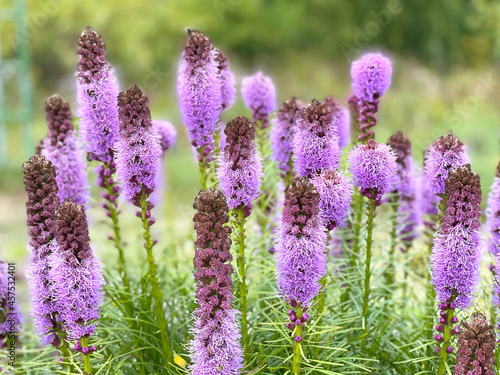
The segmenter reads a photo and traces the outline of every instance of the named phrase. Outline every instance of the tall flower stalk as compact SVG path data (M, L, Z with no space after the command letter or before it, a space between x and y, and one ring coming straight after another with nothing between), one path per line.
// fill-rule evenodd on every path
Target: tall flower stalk
M467 165L450 172L445 185L445 194L448 198L441 228L435 235L433 251L431 259L432 273L432 280L439 303L440 315L439 324L435 327L438 333L434 336L439 345L435 347L441 358L438 371L438 375L445 374L448 354L452 352L451 337L459 331L451 326L459 320L455 315L455 308L466 309L472 301L474 291L479 279L480 246L481 242L479 231L481 211L481 190L479 176L473 173ZM468 267L463 267L464 263Z
M260 195L261 180L263 176L261 158L254 141L255 130L251 123L246 117L240 116L228 123L225 130L227 144L221 153L219 161L218 177L221 190L227 198L229 208L233 211L238 227L238 252L237 261L239 270L242 322L242 334L245 354L249 352L250 344L248 332L247 311L247 292L245 262L244 225L246 218L250 215L253 205L253 201Z
M306 178L295 178L286 190L282 221L282 225L276 235L276 272L278 289L284 299L291 307L288 313L290 321L286 326L292 331L293 343L293 354L292 371L294 375L300 374L302 346L302 342L307 322L309 318L307 311L312 301L319 293L321 289L320 281L326 273L326 235L321 217L320 205L320 195L312 183Z
M486 229L490 237L487 242L489 251L495 259L498 259L500 252L500 161L497 166L495 178L490 188L487 204L486 215L487 219L486 224Z
M363 327L364 333L363 346L366 346L367 336L369 332L368 322L369 312L368 310L370 290L373 225L376 207L381 204L383 195L389 191L396 171L396 156L387 145L377 143L373 139L369 139L366 144L361 144L350 152L348 158L350 165L350 170L353 176L355 184L359 187L361 195L368 198L367 229L365 260L364 294L363 301Z
M155 308L155 314L158 322L163 353L168 367L171 363L172 353L167 333L167 326L163 309L163 296L159 286L157 269L153 253L154 242L151 235L151 226L155 223L155 219L151 215L151 211L154 206L149 200L150 194L155 190L154 182L160 160L160 156L162 152L159 138L153 127L147 98L137 86L131 86L128 90L121 92L118 97L118 102L120 125L120 140L117 147L118 153L116 157L117 172L126 197L140 210L136 214L141 220L143 231L144 244L146 251L149 270L149 278L151 285Z

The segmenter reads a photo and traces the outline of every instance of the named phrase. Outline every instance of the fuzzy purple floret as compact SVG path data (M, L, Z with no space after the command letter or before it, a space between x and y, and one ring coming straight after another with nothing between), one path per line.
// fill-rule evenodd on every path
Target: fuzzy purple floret
M160 144L163 154L172 147L175 142L177 135L176 129L170 122L166 121L153 120L152 122L153 126L153 130L158 134L160 140Z
M480 205L481 199L481 192L479 176L471 172L467 165L451 172L446 182L446 189L445 193L448 198L441 228L435 236L431 259L432 275L432 282L437 295L437 299L442 302L454 302L460 308L464 309L469 306L476 286L479 280L479 265L481 253L481 240L479 232L481 209Z
M319 206L322 213L322 219L325 226L330 230L343 225L350 211L350 205L352 200L353 188L350 178L343 173L338 173L334 171L326 171L316 176L311 181L318 191L320 196L320 201Z
M332 115L333 128L337 135L339 139L339 145L341 149L348 145L350 142L350 114L348 110L340 105L334 98L330 97L326 97L323 102Z
M69 104L60 97L55 95L47 99L45 109L47 122L49 131L48 136L44 139L43 148L41 152L48 160L52 162L56 170L56 179L58 187L58 194L61 201L68 199L73 202L87 206L90 199L89 187L87 179L86 167L86 163L83 156L83 152L74 132L74 128Z
M273 124L270 133L271 146L273 153L273 158L278 164L278 168L284 173L288 173L292 168L293 140L299 115L303 105L300 101L293 97L283 103L283 104L279 109L277 115L277 119L272 120Z
M57 250L52 253L49 260L50 264L50 277L53 283L56 304L59 315L58 319L62 324L66 331L69 339L75 340L92 335L95 330L95 326L98 319L103 296L102 288L104 281L101 273L99 261L93 255L89 242L88 226L86 216L82 206L67 201L57 210L55 224L56 230Z
M140 207L140 200L142 196L149 196L155 188L154 182L160 161L162 151L158 134L153 129L152 122L147 98L137 86L131 86L129 89L119 94L118 100L120 123L120 134L121 138L117 146L117 154L116 158L117 172L127 199L133 202L136 206Z
M365 55L359 60L352 63L351 69L352 87L355 95L360 99L370 102L384 95L385 91L390 87L391 83L392 68L390 60L379 53L371 53Z
M276 268L278 289L286 301L292 305L298 303L305 307L309 306L312 300L321 290L320 280L326 273L326 233L322 224L319 206L320 198L318 191L307 178L295 178L286 190L282 219L282 224L276 235Z
M188 130L192 144L200 153L202 148L205 156L209 155L214 148L214 139L218 120L219 120L222 108L221 83L219 79L218 65L214 58L211 42L207 37L198 31L188 30L189 37L184 50L179 70L177 88L180 101L180 109L183 117L183 121ZM203 155L199 154L200 160Z
M436 194L444 194L445 190L445 182L450 171L469 163L470 161L465 149L464 145L451 131L445 136L443 136L436 140L430 148L426 157L425 170L427 177L431 183L432 191Z
M390 191L396 170L396 157L390 147L384 144L380 144L371 139L365 144L361 144L350 152L348 158L352 175L357 186L364 190L376 190L377 194L384 194Z
M487 201L486 216L487 219L486 224L486 229L490 237L489 237L487 242L489 251L496 260L500 252L500 162L497 167L497 173L491 186Z
M220 81L221 89L221 93L222 109L224 110L228 108L235 102L236 96L236 81L234 76L232 72L229 67L229 62L228 60L219 49L215 48L213 50L214 55L214 59L217 65L218 71L218 76Z
M253 111L253 118L263 122L262 127L267 127L270 113L276 109L276 94L274 85L270 77L264 76L260 71L252 76L243 78L242 82L241 91L242 97L247 107Z
M113 72L105 57L106 51L104 43L100 35L93 30L87 27L83 32L78 40L79 48L78 52L79 56L78 71L78 100L79 106L78 115L81 119L79 123L80 129L80 135L85 141L84 146L91 159L100 161L104 163L110 163L113 159L113 150L119 138L119 127L117 101L119 90L118 84Z
M240 207L245 209L246 214L249 214L253 206L253 202L260 194L261 184L261 180L263 176L262 165L262 160L254 142L254 129L247 117L239 116L227 124L225 130L227 144L221 152L219 160L219 167L217 171L220 188L227 198L230 210Z
M302 109L300 116L297 122L297 127L293 141L294 165L297 176L306 177L311 177L325 170L333 170L337 169L340 159L341 151L338 138L332 126L332 117L326 106L314 99L309 105Z

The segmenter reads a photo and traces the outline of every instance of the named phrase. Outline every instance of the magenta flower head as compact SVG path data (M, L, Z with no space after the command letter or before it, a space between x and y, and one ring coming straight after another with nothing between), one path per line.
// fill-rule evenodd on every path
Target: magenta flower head
M496 260L500 252L500 162L499 162L494 180L491 186L487 202L486 215L487 219L486 223L486 227L489 237L487 242L489 251Z
M350 116L349 111L341 106L334 98L330 97L326 97L323 102L332 115L333 127L339 139L339 145L341 149L348 145L350 142Z
M192 146L198 150L200 162L204 156L210 160L209 156L214 148L214 140L217 124L222 109L221 86L218 64L215 60L210 39L200 32L188 29L189 37L184 50L179 70L177 88L180 101L180 107L183 117L183 121L187 128L190 136Z
M481 211L481 189L479 176L470 171L470 166L466 165L450 173L446 183L445 193L448 198L440 232L436 235L431 257L432 277L432 282L437 295L437 299L442 302L453 303L459 308L464 309L468 307L472 299L474 290L479 278L478 272L481 252L481 241L479 231Z
M103 278L101 273L99 261L94 257L88 241L90 241L86 216L82 206L66 200L56 211L55 226L56 239L58 244L57 249L50 257L50 274L53 284L56 304L59 315L58 319L62 324L71 340L78 340L93 334L95 330L96 321L99 317L100 305L103 299L102 294Z
M219 79L221 87L221 91L222 111L228 108L235 102L236 96L236 81L234 76L232 72L229 67L229 61L218 48L213 48L214 59L217 65Z
M253 111L253 118L256 120L262 121L262 127L266 128L268 125L269 114L276 109L276 94L274 85L270 77L264 76L260 71L252 76L243 78L241 90L243 99L247 107Z
M271 146L273 153L273 158L278 164L278 168L285 174L293 169L293 162L292 158L293 148L293 139L299 114L303 106L302 102L301 102L294 97L291 97L280 106L277 113L277 119L273 121L273 126L270 133Z
M392 68L391 61L386 57L379 53L370 53L365 55L359 60L353 62L351 67L352 89L357 98L367 102L372 102L384 95L385 91L389 88L391 84Z
M316 175L311 181L318 191L320 196L319 206L322 213L322 220L327 229L331 230L337 227L342 227L349 212L353 193L353 186L349 178L345 174L332 171L323 171L320 175Z
M496 362L495 357L496 343L495 330L489 319L486 318L482 313L478 312L473 315L470 322L462 321L458 341L459 348L457 354L457 362L454 368L454 375L471 375L473 374L492 375L496 374L493 368Z
M302 177L311 177L315 174L321 173L324 170L336 170L339 164L341 152L338 139L332 125L332 117L326 106L314 99L310 104L301 110L293 142L293 150L295 161L295 170L297 175Z
M43 143L42 153L48 160L52 162L56 170L56 179L58 186L58 193L61 201L68 199L78 204L86 205L89 201L89 188L87 180L86 165L83 156L83 152L74 132L74 126L72 122L72 117L69 104L58 95L54 95L46 100L45 110L48 129L48 134Z
M467 156L464 144L450 131L448 134L437 139L430 148L425 163L425 170L427 177L431 183L432 191L436 194L444 194L445 190L445 182L450 171L458 168L470 162L469 157Z
M78 41L79 48L78 50L79 58L77 75L78 79L78 97L79 109L78 114L81 119L79 123L81 135L85 142L85 147L91 160L98 160L107 164L112 162L114 147L119 138L119 126L117 104L117 98L119 90L117 81L111 68L105 57L106 53L105 45L101 36L88 26L81 35Z
M167 121L163 121L153 120L152 122L153 126L153 130L158 134L160 140L160 144L163 154L172 147L175 142L177 134L175 127L171 123Z
M277 280L278 288L284 299L293 306L300 304L304 307L309 306L313 298L318 295L321 288L320 280L326 273L326 234L321 219L321 214L319 206L320 196L313 184L306 178L298 178L293 180L286 190L282 219L282 224L276 235L276 254Z
M135 205L140 207L140 201L143 196L147 197L155 190L154 181L162 152L158 135L154 132L147 98L139 88L135 85L119 94L118 101L120 124L120 141L117 147L118 153L116 158L117 172L126 196Z
M224 194L218 189L211 188L199 192L193 205L196 211L194 218L196 233L194 267L195 267L196 293L198 307L195 311L195 323L192 331L194 338L190 345L190 353L192 361L190 372L194 375L218 374L231 375L239 375L243 364L243 353L240 343L241 336L236 318L238 313L232 309L233 293L233 286L231 276L234 272L231 262L232 258L230 251L231 244L228 208Z
M260 195L261 181L263 174L261 160L254 141L254 128L247 117L239 116L227 124L225 130L227 144L220 154L218 172L219 186L227 198L230 209L234 209L242 206L248 216L253 206L253 201Z
M49 258L57 246L54 239L54 223L53 219L57 208L60 204L56 179L55 166L42 155L35 155L23 164L24 182L28 198L26 203L27 219L27 224L29 228L30 242L29 248L31 252L30 263L28 267L28 280L31 297L31 315L34 319L36 331L45 345L51 344L55 346L59 345L60 341L55 331L57 326L55 300L52 289L52 282L49 276Z
M396 156L389 146L375 142L372 138L366 144L362 144L358 146L349 153L348 158L350 165L350 170L356 184L360 189L361 194L370 198L374 198L378 205L381 203L382 196L386 193L390 191L396 170Z

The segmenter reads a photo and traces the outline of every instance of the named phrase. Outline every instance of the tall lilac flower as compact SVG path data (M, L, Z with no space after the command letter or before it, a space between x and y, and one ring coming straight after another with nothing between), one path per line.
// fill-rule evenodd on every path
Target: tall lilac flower
M152 120L153 129L158 135L160 139L160 144L163 154L172 147L175 142L177 134L175 127L171 123L167 121Z
M41 339L42 343L57 346L61 343L57 333L57 310L54 302L53 283L49 276L50 269L49 258L57 247L54 238L54 224L53 219L56 209L60 205L54 165L42 155L35 155L23 164L24 182L28 198L26 203L27 219L27 224L29 228L30 241L29 248L31 252L30 263L28 267L28 280L31 296L31 314L34 319L37 333Z
M76 137L69 104L57 95L49 97L46 101L45 106L46 117L48 128L48 134L44 141L41 153L50 161L52 162L56 170L56 179L58 186L58 194L61 201L68 199L78 204L86 205L89 201L89 188L87 180L86 164L83 158L83 152Z
M353 190L353 186L349 177L344 174L333 171L325 171L314 177L311 181L318 191L320 196L320 201L319 206L322 213L322 219L324 224L328 230L332 230L338 227L342 227L350 211L350 205L352 200Z
M79 48L78 50L79 58L77 75L78 79L78 97L81 135L85 141L85 146L91 160L98 160L106 164L112 163L113 158L113 152L115 145L119 138L119 127L117 105L117 98L119 90L117 81L111 68L105 57L106 53L105 45L101 36L88 26L81 35L78 41Z
M375 116L379 106L379 98L384 95L385 91L389 88L391 83L392 69L391 63L389 59L378 53L365 54L360 60L354 61L351 68L352 86L354 94L348 100L351 113L359 132L358 139L364 143L375 136L372 130L368 130L375 126L377 120Z
M294 97L291 97L280 106L277 113L277 119L273 121L273 126L270 133L271 146L273 153L273 158L278 164L278 168L282 171L282 175L291 175L293 167L293 162L292 158L293 150L293 140L297 124L298 117L303 106L302 102L301 102Z
M95 330L96 321L99 317L100 307L102 300L102 286L104 281L100 269L99 261L94 257L89 244L89 237L87 219L82 206L66 200L56 211L55 222L55 236L59 247L50 255L50 275L54 285L55 299L60 320L68 335L69 339L76 340L92 335Z
M227 124L225 131L227 144L221 153L219 161L218 175L220 188L227 198L230 209L243 208L247 216L252 211L253 201L260 195L261 179L263 176L261 158L254 142L254 129L247 117L239 116Z
M496 175L490 189L488 197L486 213L487 220L486 223L486 229L490 236L488 240L488 248L495 259L498 259L498 255L500 254L500 161L497 166Z
M120 132L121 138L117 147L118 153L116 157L117 172L122 184L126 198L133 202L137 207L141 206L140 200L143 196L148 197L154 190L154 180L160 161L161 149L159 136L154 132L147 98L138 87L134 85L119 94L118 101L120 121Z
M420 170L418 174L417 182L418 202L418 210L420 217L419 222L423 222L430 231L430 233L434 233L437 229L435 219L438 213L438 208L441 198L432 191L431 184L426 175L424 170ZM424 166L425 169L425 163Z
M241 90L242 97L247 107L253 111L253 117L255 120L262 121L262 128L268 128L269 117L270 113L276 109L276 94L274 85L270 77L264 76L260 71L252 76L243 78Z
M340 150L338 138L333 129L331 115L326 106L314 99L310 104L301 110L300 116L297 122L297 127L293 141L293 149L295 164L295 169L297 176L310 177L324 170L335 170L339 165L341 150Z
M187 128L191 139L191 144L197 149L200 163L211 161L211 153L215 146L214 141L217 123L222 109L221 82L219 78L219 68L213 52L210 39L200 32L188 29L189 37L184 50L179 70L177 88L180 101L180 107L183 117L183 121ZM227 105L228 96L226 95L224 100ZM224 85L226 93L228 85Z
M445 183L449 172L470 162L469 158L466 153L464 144L450 131L448 134L437 139L430 148L426 159L425 170L427 177L431 183L432 191L436 194L442 195L445 191Z
M218 75L221 87L221 93L222 111L228 108L235 102L236 96L236 81L234 76L232 72L229 67L229 61L218 48L213 48L214 59L217 65L218 71Z
M393 179L396 172L396 157L392 150L386 145L377 143L372 138L365 144L361 144L350 152L348 158L350 165L350 170L353 175L354 181L359 188L362 195L375 199L377 205L381 203L382 196L386 193L390 191Z
M193 375L238 375L243 366L243 352L240 345L240 334L237 322L237 312L232 309L233 293L233 286L231 276L235 271L230 263L232 259L230 251L231 244L228 208L224 194L219 190L213 188L200 191L193 205L197 212L194 217L195 229L197 236L195 244L195 256L194 260L196 287L196 295L198 306L194 313L196 318L193 330L194 338L190 346L192 365L190 370Z
M348 110L340 105L334 98L330 97L326 97L323 101L324 106L325 105L332 115L333 126L339 138L339 145L341 149L342 149L350 143L350 115Z

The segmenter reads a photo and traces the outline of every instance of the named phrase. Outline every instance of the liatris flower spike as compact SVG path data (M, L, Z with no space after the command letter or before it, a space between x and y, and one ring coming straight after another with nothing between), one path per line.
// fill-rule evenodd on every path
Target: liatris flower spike
M498 255L500 254L500 162L499 162L494 180L491 186L488 197L486 213L487 220L486 225L487 231L490 237L488 239L488 249L495 259L498 259Z
M445 183L449 172L462 166L470 162L468 155L466 153L464 144L450 131L448 134L437 139L430 148L425 163L425 172L431 184L432 190L435 194L441 195L445 193Z
M318 191L320 196L320 201L319 206L322 212L322 219L327 229L332 230L337 227L342 227L346 218L350 211L350 205L352 200L353 190L353 186L349 177L344 174L333 171L325 171L314 177L311 181Z
M352 86L354 93L349 99L349 107L353 118L358 128L358 140L364 143L369 139L374 138L374 133L370 129L377 124L375 114L378 110L379 104L379 99L389 87L391 83L392 67L389 59L378 53L365 54L360 60L354 61L351 68Z
M105 57L106 53L105 45L101 36L91 28L87 27L80 36L78 43L79 47L78 51L79 57L77 77L78 77L78 89L79 115L81 119L79 124L82 136L85 141L85 146L91 160L98 160L106 164L112 163L114 149L119 137L119 126L117 104L116 100L119 90L117 81L111 68Z
M247 107L253 111L253 118L262 123L261 128L267 128L270 113L276 109L276 94L274 85L270 77L264 76L260 71L252 76L243 78L242 83L241 91L243 99Z
M195 256L194 260L196 287L196 294L198 306L195 312L195 322L192 330L194 338L190 346L190 353L192 361L190 372L194 375L220 374L225 375L239 375L243 365L243 352L240 345L240 331L236 320L238 313L232 309L233 293L233 286L231 276L234 272L233 268L230 263L232 259L230 251L231 244L228 208L224 194L219 190L213 188L200 191L195 200L194 205L196 212L194 219L197 236L195 244Z
M214 48L213 51L214 55L214 59L217 65L218 71L218 75L220 82L221 87L221 91L222 111L228 108L235 102L236 96L236 83L235 78L232 72L229 67L229 61L218 48Z
M243 208L245 211L245 217L249 215L252 209L253 201L260 195L261 179L263 175L260 155L256 148L254 140L254 129L247 117L239 116L227 124L225 130L227 144L221 153L219 161L218 175L220 188L227 198L230 209Z
M28 269L28 281L31 294L31 315L34 319L36 331L44 344L58 346L61 342L57 332L58 324L56 320L57 316L57 311L52 287L53 283L49 276L49 257L57 246L54 239L54 224L53 219L56 209L60 205L54 165L42 155L35 155L23 164L24 182L28 198L26 204L27 218L27 224L29 228L31 257Z
M462 321L458 341L459 348L457 354L457 362L454 368L454 375L469 375L473 374L490 375L496 374L493 368L495 364L496 337L493 326L489 320L481 313L475 313L472 317L470 322Z
M180 103L180 108L183 117L183 121L187 128L190 136L192 146L197 150L202 175L202 182L204 186L208 164L212 159L212 152L215 146L214 140L217 126L222 108L221 83L219 76L219 67L212 49L211 41L203 34L198 31L187 29L189 37L184 50L179 70L177 87ZM228 96L224 99L227 105Z
M432 281L436 293L436 297L439 302L440 316L439 324L435 329L440 333L435 335L435 339L442 345L436 349L442 355L439 367L439 374L444 374L448 353L453 350L450 344L451 336L457 333L457 329L450 326L458 321L453 311L457 308L465 309L470 305L474 291L479 279L479 267L481 252L481 241L479 231L481 211L481 192L479 176L472 172L469 165L465 165L450 173L446 182L445 193L448 198L441 228L435 236L431 259Z
M350 143L350 115L348 110L340 105L334 98L330 97L326 97L323 101L324 106L325 105L332 115L333 127L339 139L339 145L341 149L342 149Z
M277 119L273 121L273 126L270 133L271 146L273 153L273 158L278 164L279 169L282 171L282 176L288 176L289 183L293 174L293 162L292 158L293 152L293 140L296 129L298 117L303 106L301 102L294 97L292 97L284 102L278 110L277 115Z
M89 188L87 180L86 164L83 158L83 152L76 137L69 104L57 95L49 97L46 101L45 106L46 117L48 128L48 134L43 143L43 147L41 152L47 159L53 163L56 171L56 179L58 186L58 194L61 201L68 199L76 203L86 206L89 200Z
M316 174L320 173L324 170L334 170L338 167L341 153L338 138L333 128L331 114L325 105L314 99L310 104L301 110L300 116L297 122L297 127L293 141L294 163L296 174L302 177L311 177Z
M167 121L163 121L153 120L152 122L153 126L153 130L158 134L160 140L160 144L163 154L172 147L175 142L177 134L175 127L171 123Z

